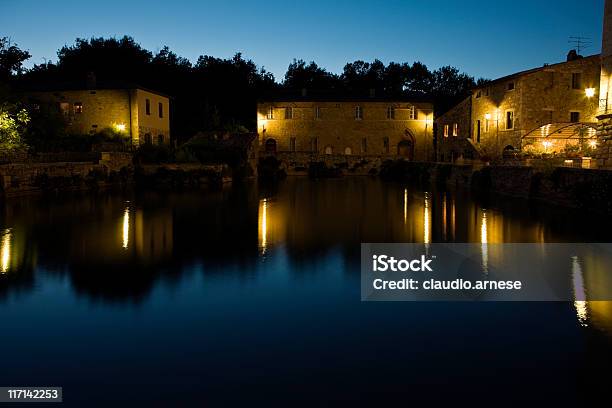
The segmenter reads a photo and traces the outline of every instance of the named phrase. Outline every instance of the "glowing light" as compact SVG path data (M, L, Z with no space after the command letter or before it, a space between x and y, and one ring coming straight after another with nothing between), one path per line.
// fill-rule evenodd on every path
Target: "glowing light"
M488 120L489 120L493 117L492 116L490 113L486 113L485 115L485 119Z
M114 125L115 130L119 132L124 132L126 129L126 125L122 123L119 123Z
M262 199L260 203L259 217L260 231L260 245L264 254L267 248L267 208L268 202L267 204L267 199Z
M595 96L595 88L588 88L586 89L585 90L585 94L587 98L591 98Z
M543 141L543 145L545 150L545 152L552 146L552 142L548 141Z
M597 146L597 141L593 140L592 139L589 143L590 147L592 148L596 148Z
M482 209L481 233L481 238L482 262L483 272L488 275L488 235L487 216L486 209Z
M124 210L123 223L122 229L123 237L123 248L127 250L129 243L129 234L130 222L129 207L126 207L125 212Z
M2 237L1 246L0 250L1 256L0 272L4 274L8 272L10 267L10 256L12 236L11 229L6 229Z
M578 321L581 326L586 327L588 324L588 312L586 298L586 291L584 287L582 268L578 257L574 256L572 260L573 290L574 294L574 304Z
M431 225L430 224L430 212L429 193L427 192L425 193L424 206L424 243L428 245L431 241L430 232Z
M446 240L447 230L447 199L446 194L444 194L443 199L443 206L442 210L443 216L443 239Z

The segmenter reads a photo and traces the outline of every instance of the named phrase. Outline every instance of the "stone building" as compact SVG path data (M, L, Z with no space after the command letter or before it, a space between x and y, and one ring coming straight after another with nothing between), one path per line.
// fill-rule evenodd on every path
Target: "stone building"
M548 65L510 75L490 82L473 90L471 96L436 120L437 159L448 161L460 158L495 158L510 150L533 150L550 153L563 150L570 144L586 138L594 145L596 116L598 112L600 56L596 55L584 58L571 51L566 62Z
M433 158L433 104L413 98L396 98L392 99L374 96L372 91L369 97L356 98L308 96L303 92L301 97L272 97L258 102L257 111L259 143L263 152L270 154L281 152L307 153L323 156L351 156L404 157L411 160L424 161Z
M170 98L166 95L131 84L107 83L109 84L60 84L49 87L42 86L26 91L29 102L33 104L50 104L56 107L65 118L68 124L68 132L75 134L92 134L106 130L111 130L116 133L123 134L131 140L133 145L139 145L143 143L162 144L170 143Z
M612 2L608 0L605 1L601 62L600 87L600 101L598 115L598 153L597 151L598 166L603 167L612 168L612 102L610 92L610 82L612 75Z

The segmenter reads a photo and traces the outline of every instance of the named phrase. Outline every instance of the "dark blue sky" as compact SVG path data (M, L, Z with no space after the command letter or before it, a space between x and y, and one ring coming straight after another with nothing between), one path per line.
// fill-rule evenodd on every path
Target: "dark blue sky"
M340 72L347 61L381 59L384 63L420 60L433 69L443 65L453 65L472 75L494 78L517 71L563 60L569 48L568 36L579 35L592 38L593 44L584 54L594 54L600 52L603 0L518 0L508 1L482 0L328 1L311 0L305 1L163 1L108 0L102 1L59 1L0 0L0 36L7 36L34 55L29 64L56 59L56 51L65 44L71 44L78 37L131 35L146 48L155 51L165 45L194 62L200 54L228 57L239 51L273 73L279 81L293 58L312 60L331 71Z

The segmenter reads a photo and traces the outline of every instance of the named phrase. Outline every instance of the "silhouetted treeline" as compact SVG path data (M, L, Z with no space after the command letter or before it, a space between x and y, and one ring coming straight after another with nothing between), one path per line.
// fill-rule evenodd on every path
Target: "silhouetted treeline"
M435 104L437 113L444 112L467 94L476 83L474 78L450 66L431 71L422 63L390 63L386 65L378 60L371 62L357 61L346 64L341 74L331 73L314 63L296 59L290 64L282 82L277 82L273 75L238 53L233 58L225 59L202 55L195 63L177 55L166 47L154 53L142 47L130 37L119 38L107 38L77 39L75 43L58 50L58 61L36 65L30 70L21 70L21 62L30 55L15 47L0 54L0 73L14 82L34 83L84 81L89 73L94 73L98 81L122 80L160 91L173 97L172 128L173 134L184 140L200 130L243 129L254 130L256 123L255 107L257 98L279 89L302 89L331 90L341 92L377 89L389 96L416 94L431 98Z

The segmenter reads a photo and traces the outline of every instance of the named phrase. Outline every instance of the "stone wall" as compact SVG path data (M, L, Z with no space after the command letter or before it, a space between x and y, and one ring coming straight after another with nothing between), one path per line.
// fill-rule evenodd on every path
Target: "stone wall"
M324 155L314 154L310 152L283 152L276 154L276 158L281 161L281 168L288 176L305 176L309 174L309 170L312 165L318 165L322 163L328 170L336 170L335 173L339 175L377 175L384 160L392 160L397 158L397 156L371 155Z
M322 154L327 150L331 150L332 155L377 155L382 156L398 154L398 147L401 141L413 145L413 151L409 154L416 160L425 160L433 158L433 107L430 103L393 101L356 101L323 102L311 101L262 102L258 104L258 124L259 142L263 149L269 139L275 141L277 152L312 152ZM362 110L362 119L355 118L355 110L358 105ZM394 118L388 118L388 108L392 108ZM292 113L291 118L286 118L288 109ZM268 118L271 108L273 116Z

